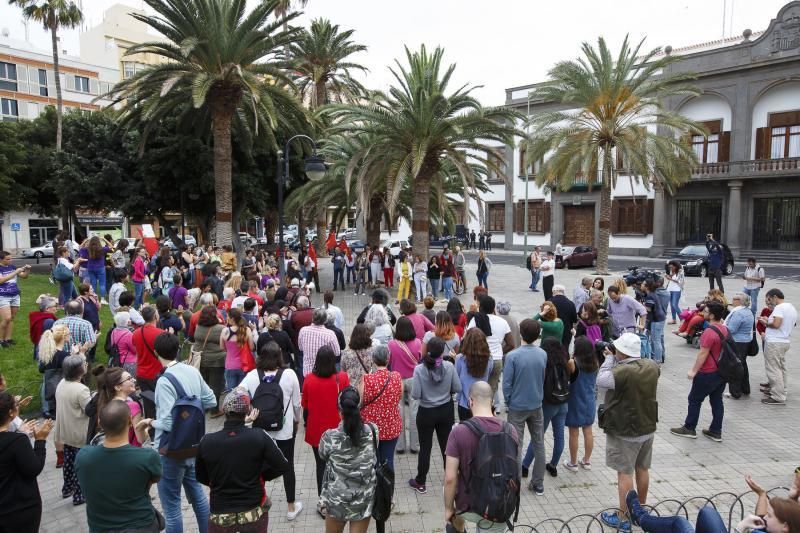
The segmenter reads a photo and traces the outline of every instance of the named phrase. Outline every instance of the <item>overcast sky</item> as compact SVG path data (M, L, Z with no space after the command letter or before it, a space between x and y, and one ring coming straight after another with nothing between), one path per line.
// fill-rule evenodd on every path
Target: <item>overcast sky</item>
M355 29L354 40L368 46L368 52L353 58L371 70L365 81L368 87L385 89L393 80L387 68L395 59L404 58L404 45L416 50L423 43L430 47L445 47L445 63L457 63L454 81L482 86L475 93L484 104L495 105L505 102L505 89L545 80L548 69L557 61L577 57L582 41L595 41L601 34L616 47L628 32L635 41L646 37L646 48L669 45L677 47L719 39L723 34L723 10L726 0L566 0L495 0L490 2L473 0L403 0L399 2L380 0L309 0L301 23L306 24L311 18L325 17L344 29ZM725 36L740 35L745 28L764 30L786 0L727 0ZM13 38L23 40L24 32L20 11L5 0L0 0L0 27L8 28ZM101 21L103 11L116 2L142 8L142 2L137 0L82 0L87 24L91 26ZM72 56L78 53L78 31L64 31L62 45ZM31 24L30 39L38 46L49 51L49 36Z

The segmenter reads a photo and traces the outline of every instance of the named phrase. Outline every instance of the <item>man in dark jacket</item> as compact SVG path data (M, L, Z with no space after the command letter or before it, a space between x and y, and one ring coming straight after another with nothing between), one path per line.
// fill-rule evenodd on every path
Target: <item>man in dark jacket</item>
M714 289L714 282L715 280L720 291L724 292L722 280L722 271L725 261L725 253L721 244L713 238L713 234L706 235L706 241L705 245L708 252L708 268L709 290Z
M572 332L573 328L578 321L578 317L574 303L565 296L566 288L562 285L553 285L553 295L550 300L556 308L558 318L562 321L564 328L562 338L562 344L568 351L572 338Z
M207 434L200 441L196 463L196 477L199 482L210 487L210 523L218 526L218 530L231 531L267 531L270 499L265 490L264 483L279 477L288 471L288 462L272 438L263 429L249 428L245 425L248 414L252 419L258 415L257 410L251 410L250 397L246 389L237 387L226 396L222 407L227 418L221 431Z

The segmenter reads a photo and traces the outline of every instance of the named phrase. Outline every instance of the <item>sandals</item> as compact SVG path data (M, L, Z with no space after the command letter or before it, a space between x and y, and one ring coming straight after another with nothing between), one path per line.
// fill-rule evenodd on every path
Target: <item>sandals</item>
M581 459L581 460L578 461L579 466L586 470L591 470L592 468L591 462L587 461L585 461Z

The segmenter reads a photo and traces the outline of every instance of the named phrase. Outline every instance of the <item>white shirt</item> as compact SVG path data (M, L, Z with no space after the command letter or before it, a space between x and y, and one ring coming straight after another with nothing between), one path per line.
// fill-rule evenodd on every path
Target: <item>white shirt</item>
M279 384L283 392L283 407L285 414L283 427L278 431L269 431L267 432L274 440L288 440L292 438L294 419L300 420L302 415L301 410L300 391L299 382L297 376L293 370L287 368L283 370ZM253 397L259 384L258 370L252 370L245 377L240 384L240 386L246 388L251 398ZM277 369L272 371L264 371L264 376L273 376L277 373ZM288 408L291 403L292 408Z
M774 317L780 317L782 320L779 328L766 327L765 340L768 343L789 343L792 330L797 320L797 312L794 306L788 302L784 302L776 305L768 319L768 324L772 324Z
M326 310L330 311L335 315L334 322L334 326L342 330L344 329L344 319L343 314L340 308L332 304L328 304Z
M755 268L747 267L744 274L744 278L759 278L762 280L766 277L763 269L758 263ZM753 281L745 280L745 288L750 289L761 289L761 281Z
M669 281L667 288L668 292L680 292L683 290L683 286L685 282L685 277L682 269L676 273L671 275L673 279Z
M497 315L489 314L490 327L492 332L491 336L487 336L487 340L493 360L502 360L503 352L502 347L502 343L507 333L510 333L510 327L506 321ZM468 324L466 329L468 330L476 327L474 317Z
M554 275L555 267L555 259L546 259L542 261L540 269L541 274L543 277L552 276Z
M73 270L75 265L68 259L63 257L58 258L58 263L64 265L71 270Z

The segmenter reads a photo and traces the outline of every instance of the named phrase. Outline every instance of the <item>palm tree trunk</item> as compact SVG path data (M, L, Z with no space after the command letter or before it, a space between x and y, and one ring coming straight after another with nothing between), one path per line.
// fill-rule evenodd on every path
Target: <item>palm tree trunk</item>
M373 246L378 246L380 243L380 225L383 214L382 209L383 205L381 197L378 195L373 195L370 199L369 214L366 223L366 244Z
M56 105L57 119L56 142L56 150L60 152L62 145L62 132L63 110L63 104L62 91L60 79L60 69L58 47L57 28L55 24L52 24L50 29L53 59L53 63L55 82L57 106Z
M609 245L611 231L611 192L613 185L613 181L610 177L610 161L604 161L603 177L600 194L600 211L598 252L597 259L597 272L602 275L608 275L608 267Z
M430 204L430 174L422 170L413 184L414 189L412 203L412 245L415 256L417 253L424 258L428 258L429 244Z
M214 142L214 157L213 161L215 192L216 230L216 246L230 245L237 246L233 241L232 214L232 159L231 126L232 113L228 109L225 103L216 106L212 105L212 117L213 123L212 127Z
M328 228L326 217L327 213L324 207L321 212L317 217L316 224L316 228L317 236L315 248L318 256L327 256L327 252L325 244L327 238Z
M277 231L278 223L278 218L277 213L273 210L269 210L264 217L264 224L267 244L271 245L275 243L274 235Z

